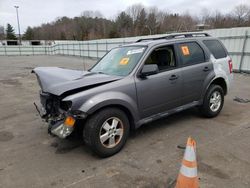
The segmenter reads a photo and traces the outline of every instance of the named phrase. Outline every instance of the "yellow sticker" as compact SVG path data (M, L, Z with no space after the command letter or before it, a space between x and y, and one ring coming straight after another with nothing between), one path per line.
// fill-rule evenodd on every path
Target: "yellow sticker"
M129 61L129 58L125 58L121 59L121 60L119 64L122 65L127 65Z
M182 52L184 56L190 55L189 49L188 46L181 46Z

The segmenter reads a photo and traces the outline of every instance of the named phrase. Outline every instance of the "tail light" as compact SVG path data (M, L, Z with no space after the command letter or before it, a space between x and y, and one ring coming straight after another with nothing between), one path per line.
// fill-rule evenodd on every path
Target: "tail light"
M233 71L233 64L231 58L228 62L229 70L230 73L234 72Z

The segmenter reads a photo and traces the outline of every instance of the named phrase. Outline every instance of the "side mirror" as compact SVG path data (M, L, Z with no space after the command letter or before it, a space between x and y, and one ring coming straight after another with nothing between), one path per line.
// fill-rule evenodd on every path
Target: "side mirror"
M151 75L156 74L159 72L159 69L157 64L147 64L149 65L144 65L140 75L140 77L144 78Z

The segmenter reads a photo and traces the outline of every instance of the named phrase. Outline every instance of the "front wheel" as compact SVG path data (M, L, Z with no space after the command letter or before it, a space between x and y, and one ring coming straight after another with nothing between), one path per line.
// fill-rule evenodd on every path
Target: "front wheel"
M203 115L210 118L213 117L217 116L220 112L224 104L224 92L221 86L217 85L211 85L208 89L203 101L203 105L200 108L201 111Z
M125 145L127 138L129 134L130 124L129 126L129 121L125 113L121 110L117 108L108 108L101 110L91 116L87 121L84 128L83 133L83 137L86 144L88 146L97 154L101 157L107 157L113 155L121 150L124 145Z

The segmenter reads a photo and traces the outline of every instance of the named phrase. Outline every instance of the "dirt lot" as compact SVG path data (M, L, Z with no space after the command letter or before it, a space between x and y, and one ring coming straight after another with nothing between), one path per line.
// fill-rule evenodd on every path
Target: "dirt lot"
M178 149L176 145L185 143L188 136L193 136L197 140L198 172L200 180L200 187L233 188L250 187L250 103L241 103L233 100L235 96L250 99L250 75L235 74L235 82L230 94L226 97L224 109L218 117L213 119L207 119L200 117L197 109L188 110L159 121L143 126L131 135L124 149L115 156L105 159L101 159L94 155L79 141L62 140L48 136L46 126L37 115L33 105L33 101L38 101L38 87L35 76L29 73L32 68L38 66L57 66L82 69L84 61L87 68L95 61L71 57L47 56L28 57L0 57L0 167L0 187L100 187L104 188L113 187L172 187L178 173L183 155L183 150Z

